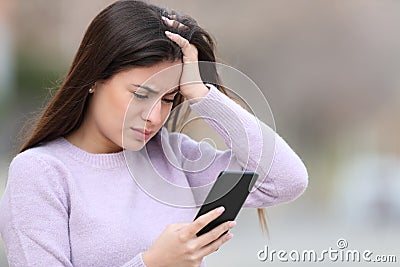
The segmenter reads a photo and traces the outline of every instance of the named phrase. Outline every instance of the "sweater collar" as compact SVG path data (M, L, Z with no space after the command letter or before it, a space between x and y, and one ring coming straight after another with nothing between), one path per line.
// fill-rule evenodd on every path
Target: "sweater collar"
M65 152L70 156L79 161L83 163L94 167L103 168L114 168L121 167L126 165L125 161L124 152L122 149L120 152L110 153L101 153L97 154L88 152L76 146L63 137L59 137L56 143L63 147Z

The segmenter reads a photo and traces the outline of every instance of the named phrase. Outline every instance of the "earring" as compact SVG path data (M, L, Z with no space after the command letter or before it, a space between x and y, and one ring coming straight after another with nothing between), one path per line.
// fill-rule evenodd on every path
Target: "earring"
M89 89L89 93L94 93L94 86L93 86Z

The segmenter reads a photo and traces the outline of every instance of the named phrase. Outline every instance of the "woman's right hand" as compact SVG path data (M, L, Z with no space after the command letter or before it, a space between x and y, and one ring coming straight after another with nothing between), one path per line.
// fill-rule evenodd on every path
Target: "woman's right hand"
M212 230L198 237L196 235L202 228L222 214L225 208L219 207L199 217L191 223L179 224L169 224L166 228L155 241L149 249L142 254L143 260L147 267L168 267L172 266L177 267L186 267L199 266L204 257L215 251L233 236L230 232L221 236L222 234L236 225L235 221L228 221L216 227Z

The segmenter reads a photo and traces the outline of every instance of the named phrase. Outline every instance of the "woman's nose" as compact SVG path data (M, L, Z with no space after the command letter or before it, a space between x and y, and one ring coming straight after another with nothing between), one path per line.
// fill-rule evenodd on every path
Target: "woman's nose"
M157 100L157 102L151 106L149 110L144 114L147 121L148 121L152 124L158 125L157 124L161 123L161 99L159 100Z

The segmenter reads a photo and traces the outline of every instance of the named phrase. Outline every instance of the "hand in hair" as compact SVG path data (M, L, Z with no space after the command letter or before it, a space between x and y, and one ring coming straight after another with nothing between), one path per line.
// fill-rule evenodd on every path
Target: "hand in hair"
M166 36L174 42L181 48L183 55L182 62L183 60L183 68L182 75L180 79L180 93L188 100L196 101L195 99L199 100L203 97L208 93L208 89L203 83L200 74L198 63L198 52L197 48L186 39L178 34L167 31L165 31ZM188 27L183 24L175 20L164 17L162 17L164 23L171 27L178 28Z

